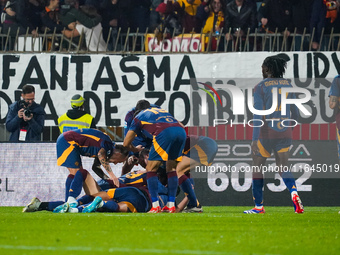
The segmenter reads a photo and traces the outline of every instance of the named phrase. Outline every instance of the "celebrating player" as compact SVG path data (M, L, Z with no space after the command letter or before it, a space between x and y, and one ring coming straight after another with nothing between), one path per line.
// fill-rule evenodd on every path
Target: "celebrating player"
M193 180L190 176L190 170L195 169L196 166L203 165L210 166L214 159L218 149L217 144L213 139L203 136L197 136L191 135L186 137L187 138L182 159L178 164L176 169L179 181L179 185L183 191L187 196L189 200L187 207L182 212L204 212L196 197L194 189Z
M70 173L66 181L66 201L71 207L76 205L76 197L80 194L82 186L83 176L82 177L83 172L81 160L81 156L93 157L97 156L101 164L107 172L114 183L118 188L119 184L119 180L113 173L109 163L113 163L116 164L122 162L127 158L128 152L123 146L114 144L109 136L98 130L92 129L77 129L79 130L69 131L64 133L59 136L56 144L57 150L57 162L58 166L63 166L67 167ZM55 208L56 212L63 206Z
M278 105L275 111L271 114L264 116L254 115L254 119L265 124L261 127L254 127L251 147L253 154L253 164L256 168L253 171L253 177L252 188L255 205L253 209L245 211L243 213L252 214L265 213L263 205L263 190L264 182L261 167L266 163L266 159L271 156L271 152L274 151L277 166L281 169L288 166L289 149L292 141L292 128L288 127L282 126L281 121L287 119L297 119L299 114L297 106L288 104L286 106L286 116L281 113L281 97L278 97ZM264 80L255 87L254 94L254 108L258 110L267 110L271 108L272 104L273 90L280 94L282 88L292 87L289 81L283 78L286 66L286 60L273 56L265 59L262 65L262 72ZM291 194L296 213L303 213L304 211L302 204L297 192L296 184L291 172L284 172L280 171L280 175ZM287 98L295 98L295 94L291 93L287 93ZM265 119L270 121L264 121Z
M136 146L140 145L149 150L152 144L152 139L149 138L142 134L138 134L134 139L131 144L136 147ZM123 165L122 171L122 175L123 175L130 171L138 160L139 155L136 153L130 152L129 156L130 154L129 160L126 160ZM125 137L128 131L129 131L130 127L135 115L136 109L136 107L133 107L132 109L128 111L125 117L124 131L124 135ZM149 105L152 107L159 108L159 106L153 104Z
M126 135L123 145L127 147L130 151L136 152L140 150L134 147L132 143L136 135L144 135L152 140L148 162L146 167L147 173L147 177L148 189L150 193L152 201L152 207L149 213L157 213L161 211L161 207L159 205L157 190L158 177L157 176L157 170L162 163L162 161L166 161L166 169L168 180L169 197L167 205L163 209L162 211L171 213L175 212L175 200L178 184L178 180L176 172L176 167L179 160L180 162L183 149L185 144L186 136L185 130L182 126L173 116L163 109L150 107L150 103L145 100L137 101L135 117L132 122L129 130Z
M81 186L75 189L83 188L86 195L85 195L77 200L77 206L89 203L91 203L96 194L103 190L96 182L92 176L87 172L89 171L82 169L82 180L78 181L76 184ZM78 212L78 210L72 210L76 207L70 207L69 203L64 203L64 201L41 202L38 198L34 197L27 206L24 207L23 212L32 212L39 211L43 210L52 211L60 205L64 205L57 211L61 213L70 212ZM119 182L119 187L135 187L137 188L146 187L146 171L132 171L118 178ZM166 189L163 185L159 184L159 190L164 193ZM116 188L113 183L112 181L112 187Z

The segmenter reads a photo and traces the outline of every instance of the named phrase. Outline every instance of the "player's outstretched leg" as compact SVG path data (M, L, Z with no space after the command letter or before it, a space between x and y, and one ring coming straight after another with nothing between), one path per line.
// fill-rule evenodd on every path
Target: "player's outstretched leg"
M65 213L69 211L70 206L68 202L65 203L57 207L53 210L53 213Z
M27 206L24 207L22 212L33 212L38 211L39 205L40 207L41 201L36 197L34 197Z
M70 196L66 202L61 205L60 205L53 210L53 213L59 213L72 212L70 211L74 212L76 211L72 211L72 209L76 209L78 205L78 203L76 199Z
M97 196L93 201L93 202L84 208L82 212L85 213L95 212L97 208L99 208L103 206L103 201L101 197Z

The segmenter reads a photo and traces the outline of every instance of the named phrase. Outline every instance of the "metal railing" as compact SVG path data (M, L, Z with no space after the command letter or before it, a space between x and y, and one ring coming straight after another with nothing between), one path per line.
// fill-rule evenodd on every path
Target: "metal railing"
M94 51L89 51L84 45L84 35L81 35L76 41L76 38L66 38L63 34L51 33L47 33L47 30L37 36L30 35L27 28L26 35L20 35L18 30L15 37L10 36L10 31L6 34L1 33L0 27L0 51L3 53L30 53L34 52L41 53L55 52L78 54L96 54L100 53L107 54L150 54L151 51L147 51L145 47L145 43L148 33L147 29L145 33L135 32L130 32L130 27L124 34L120 28L116 31L110 29L108 38L106 38L106 47L105 51ZM340 51L340 33L333 33L333 28L330 34L326 34L322 31L319 43L317 49L312 49L312 42L315 35L315 29L308 35L305 28L302 34L298 34L296 29L288 36L284 36L276 30L274 33L265 32L261 33L256 29L254 33L250 33L249 28L247 32L244 36L236 35L232 40L226 41L223 31L218 35L213 33L205 34L202 33L196 34L204 46L204 53L230 52L274 51L309 51L313 50L320 51ZM45 127L42 137L42 141L55 141L59 134L59 129L55 126ZM110 134L113 139L117 141L122 141L123 137L123 127L102 127L102 130ZM0 141L9 141L9 133L6 129L4 124L0 125ZM161 47L159 52L151 52L154 54L158 53L163 54L174 54L172 49L168 52L163 51ZM172 39L177 34L178 38L183 40L184 29L179 35L174 31L172 35ZM189 45L194 37L192 32L189 38ZM184 52L181 46L177 52ZM202 51L192 51L192 53L202 53ZM166 30L162 38L166 39ZM214 42L217 47L213 48ZM227 32L231 33L231 29Z
M82 54L87 53L131 54L156 53L155 51L147 50L145 46L146 37L149 33L148 28L143 34L138 31L132 33L129 27L126 32L122 32L121 28L115 30L110 28L106 41L106 47L104 51L99 51L98 45L96 51L89 51L86 47L83 33L80 37L74 38L67 38L62 34L58 34L54 31L53 33L47 33L47 30L37 36L33 36L28 33L28 28L25 35L19 35L19 29L14 37L10 35L10 29L6 34L2 34L0 29L0 50L3 52L15 52L19 53L28 52L53 52ZM186 52L197 53L202 51L207 53L218 52L237 52L241 51L245 52L258 51L309 51L313 50L320 51L340 51L340 33L333 33L333 27L330 34L325 34L323 29L321 33L320 41L317 49L312 49L312 42L315 37L315 28L309 35L304 28L303 34L298 34L296 27L294 32L287 36L277 30L273 33L267 31L263 34L257 29L251 34L249 28L246 34L242 36L238 35L233 37L230 41L225 40L225 35L222 30L219 34L212 33L204 34L201 29L201 33L196 33L204 46L199 50L192 51L179 48L176 52ZM175 34L179 40L183 40L184 28L183 31L173 31L171 38L175 38ZM157 53L175 53L172 49L168 52L161 49ZM163 39L166 38L167 31L164 30ZM192 34L189 44L192 42L194 32ZM212 46L217 44L217 48ZM231 29L227 32L232 33Z

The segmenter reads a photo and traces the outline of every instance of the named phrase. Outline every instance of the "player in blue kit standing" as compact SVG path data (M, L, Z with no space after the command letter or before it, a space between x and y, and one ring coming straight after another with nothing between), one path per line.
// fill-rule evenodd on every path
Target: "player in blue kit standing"
M145 148L146 149L150 149L153 140L147 137L142 134L140 134L135 137L132 143L132 145L136 147L139 145ZM130 152L129 156L130 156L128 160L125 161L122 170L122 175L123 175L129 172L137 162L139 157L139 153L136 153ZM128 111L125 117L124 124L124 137L125 137L130 128L132 122L134 118L136 110L136 107L133 107L132 109ZM153 104L149 105L152 107L159 108L159 106Z
M119 181L112 171L109 163L113 163L116 164L122 162L127 158L128 152L122 145L116 145L107 135L100 131L95 129L77 129L79 130L68 131L62 134L58 137L56 145L57 149L57 162L58 166L63 166L67 167L70 173L66 181L66 203L56 208L54 212L59 212L64 206L77 207L76 197L81 193L84 172L82 167L81 156L93 157L98 157L101 164L107 172L114 183L118 188L119 184Z
M132 143L136 135L143 135L153 140L150 150L148 162L146 166L147 174L147 182L152 201L152 207L149 213L157 213L161 211L158 198L158 183L157 170L164 160L166 163L166 169L168 180L168 191L169 197L167 205L163 207L162 212L167 212L174 213L176 209L175 206L175 201L178 184L178 180L176 172L176 166L181 159L186 139L186 133L183 127L173 116L163 109L151 107L149 102L145 100L139 100L136 105L136 111L135 116L131 124L130 128L125 137L123 145L133 152L141 150L135 147L134 147Z
M282 170L284 167L288 167L289 149L292 142L292 127L283 126L281 122L286 119L292 119L297 120L299 115L298 108L294 105L287 104L286 109L286 116L281 113L281 97L279 96L282 88L292 87L289 81L283 78L286 67L286 61L276 56L266 57L262 65L262 72L264 80L255 86L254 95L254 108L257 110L266 110L271 109L273 102L273 89L277 89L278 97L278 104L276 110L272 113L266 116L254 115L257 127L253 127L253 135L251 147L253 154L253 177L252 186L253 196L255 203L255 208L245 211L243 213L252 214L266 213L263 206L263 191L264 181L261 167L266 163L266 159L274 152L277 167ZM304 211L301 201L297 192L296 184L291 172L280 171L280 174L285 184L290 192L296 213L303 213ZM287 98L295 98L295 93L287 93ZM260 127L257 122L263 123L263 126ZM270 119L276 120L266 121Z

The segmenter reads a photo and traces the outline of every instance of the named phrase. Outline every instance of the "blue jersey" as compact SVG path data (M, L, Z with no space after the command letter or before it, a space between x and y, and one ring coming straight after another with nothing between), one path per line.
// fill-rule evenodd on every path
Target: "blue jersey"
M334 96L338 97L338 109L340 109L340 75L337 75L333 80L331 86L329 94L329 96ZM336 121L337 127L340 131L340 111L338 111L336 117Z
M77 147L77 151L78 151L80 155L85 156L92 157L96 157L100 149L104 148L108 157L113 153L115 143L111 139L108 135L98 130L94 129L77 129L79 130L67 131L59 136L63 136L66 141L70 144L72 144Z
M133 131L138 135L143 135L151 139L159 134L164 130L169 127L182 127L176 119L169 113L163 109L151 107L140 112L133 120L129 129Z
M128 132L134 117L135 112L136 110L134 106L130 111L129 110L125 117L124 130L124 134L126 137L127 132ZM152 104L151 103L151 107L156 108L160 108L159 106Z
M136 212L146 212L150 210L151 206L149 195L146 191L145 189L139 189L135 187L120 187L122 188L109 189L107 192L108 196L112 199L117 203L122 203L126 204L130 211L131 212L135 213Z
M255 87L254 92L254 108L257 110L267 110L271 109L273 102L273 89L277 87L277 92L278 104L274 112L268 115L264 116L254 114L254 119L262 120L264 124L261 128L258 121L254 122L255 127L253 129L253 140L257 140L260 138L266 138L270 139L279 138L286 138L291 137L291 127L286 127L281 124L281 121L287 119L293 119L297 120L299 114L298 109L296 105L288 104L286 106L286 115L282 115L281 106L281 89L286 88L293 87L288 80L281 78L267 78L262 81ZM287 93L287 98L291 99L296 98L295 93ZM278 119L274 121L265 121L271 119Z
M136 187L141 186L145 186L147 185L146 178L146 172L139 173L138 171L132 171L118 178L121 185L122 186L127 185L125 186L130 186L132 185Z
M146 172L135 171L131 171L131 172L121 176L118 178L120 185L119 187L124 187L131 186L139 188L148 186L147 185L146 174ZM98 181L98 185L100 186L101 190L107 190L112 188L116 188L116 186L114 185L112 180L108 180L100 179L102 180ZM158 193L161 194L167 194L168 191L166 186L167 178L163 184L158 179ZM167 177L165 173L165 178ZM164 171L165 172L165 168Z
M148 138L143 135L138 135L134 140L132 143L135 146L141 145L145 148L149 149L151 147L152 141L152 140ZM134 107L126 114L125 118L124 129L124 136L126 136L126 135L129 130L134 117L135 111L135 107ZM159 108L159 106L152 104L151 103L151 107ZM133 154L132 152L131 154Z
M131 186L139 188L147 185L146 176L146 172L143 172L139 173L139 171L131 171L126 174L119 177L118 179L120 184L119 187L122 187ZM98 185L100 186L101 190L106 190L112 188L116 188L112 180L108 180L100 179L102 180L98 181Z
M120 183L120 187L131 186L139 188L143 186L147 186L147 182L146 177L147 173L145 172L136 171L132 171L118 178ZM158 179L158 193L160 194L167 195L168 191L167 187L165 187Z
M59 136L56 143L57 153L57 162L58 166L63 166L71 168L78 168L82 166L81 160L81 156L94 157L98 155L99 150L103 148L106 152L106 156L109 157L112 155L114 148L114 143L109 136L98 130L94 129L79 129L77 130L69 131L65 132Z
M122 186L122 185L118 188L113 188L106 191L109 197L117 203L126 203L131 212L146 212L150 210L151 204L151 199L150 195L146 186L137 187L133 186ZM164 186L158 181L158 197L160 201L160 206L163 207L165 206L168 200L168 189ZM140 179L142 175L139 175Z

